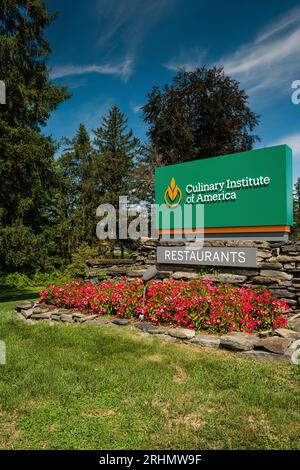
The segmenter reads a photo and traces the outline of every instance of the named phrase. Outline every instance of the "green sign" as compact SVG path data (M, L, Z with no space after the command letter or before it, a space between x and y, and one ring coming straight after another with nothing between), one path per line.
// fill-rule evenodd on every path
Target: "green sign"
M257 234L273 233L280 234L289 232L289 228L293 223L292 192L292 151L286 144L268 148L265 148L163 167L156 168L155 175L155 202L159 205L164 204L174 214L167 220L157 211L157 227L163 234L165 229L171 229L175 233L183 227L192 231L202 230L205 234L259 233ZM194 209L200 205L204 210L204 227L198 227ZM193 212L191 216L181 219L177 217L176 210L183 215L186 208Z

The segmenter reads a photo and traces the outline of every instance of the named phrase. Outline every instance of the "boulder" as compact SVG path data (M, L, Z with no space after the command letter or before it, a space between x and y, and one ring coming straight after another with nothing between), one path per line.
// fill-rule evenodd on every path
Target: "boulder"
M16 310L18 311L31 309L34 305L35 304L31 301L29 300L25 300L20 302L16 305Z
M279 337L280 336L274 336L272 337L264 338L260 340L259 347L264 349L270 352L278 354L285 354L288 348L292 341L291 339Z
M30 308L32 309L23 310L25 309L21 310L21 313L25 319L29 319L32 315L34 311L34 309Z
M219 282L233 284L242 284L248 279L246 278L248 277L239 275L223 273L218 273L220 274L209 274L202 276L200 276L204 279L210 280L215 282Z
M127 270L127 276L132 277L142 277L145 272L145 269L141 269L139 270Z
M238 354L242 357L245 357L253 359L260 362L285 362L283 363L290 362L290 361L289 357L280 354L276 354L269 352L262 351L256 350L252 350L248 351L241 352Z
M61 314L60 318L62 322L71 323L73 322L72 314Z
M116 325L123 326L129 324L129 320L124 318L117 318L112 320L112 323Z
M197 335L190 341L190 342L194 344L197 344L201 346L208 347L219 348L220 344L220 338L217 336L205 334L199 335L201 334Z
M286 273L282 271L270 270L266 269L262 269L261 272L261 276L264 276L274 278L279 280L286 281L290 280L294 277L292 276L294 275Z
M290 319L288 322L288 326L292 328L293 330L294 331L300 333L300 318L296 318L294 319Z
M172 274L172 278L178 280L186 280L199 279L200 277L200 275L196 273L190 272L180 272L180 271Z
M195 331L191 329L179 328L172 328L168 330L168 335L169 335L176 338L183 339L187 339L187 340L191 339L195 337Z
M31 316L32 319L39 320L44 320L49 319L47 320L51 319L51 313L47 312L41 313L36 313L34 312Z
M293 341L300 339L300 333L295 331L283 328L279 328L275 330L275 334L280 337L290 339Z
M147 330L147 331L149 334L158 335L166 334L168 329L169 328L160 327L150 326Z
M178 340L174 337L170 336L167 334L161 334L159 337L159 339L161 339L165 341L170 342L172 343L177 341Z
M252 350L259 340L254 336L247 333L231 332L220 337L220 347L233 350L240 351L245 351Z

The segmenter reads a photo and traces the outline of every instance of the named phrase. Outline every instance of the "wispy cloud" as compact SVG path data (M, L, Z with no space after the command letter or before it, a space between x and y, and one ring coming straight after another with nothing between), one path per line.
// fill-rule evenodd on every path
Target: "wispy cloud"
M276 141L271 143L271 145L287 144L288 145L292 148L293 152L293 156L296 158L300 158L300 131L299 133L295 133L284 136Z
M300 7L297 7L287 13L260 32L253 42L243 45L236 50L235 53L220 60L220 64L224 66L225 72L241 81L242 85L246 87L250 95L259 92L276 92L281 89L284 92L288 92L286 84L292 82L300 73L299 56L300 34Z
M135 113L137 113L141 111L142 109L142 105L143 107L142 103L141 105L136 104L132 102L130 104L131 110Z
M299 60L300 44L300 7L296 7L289 11L281 17L275 20L263 29L254 37L252 42L241 45L237 50L217 61L218 65L223 66L226 73L240 81L243 87L247 88L248 94L252 97L255 95L263 92L266 96L282 90L282 94L286 93L290 93L290 83L300 76L300 64ZM198 48L190 49L183 48L178 55L174 57L168 62L162 65L170 70L176 71L180 68L184 68L189 71L204 64L206 57L206 52Z
M67 64L59 66L54 66L51 71L50 75L52 79L62 78L68 76L82 75L90 73L94 73L104 75L115 75L120 76L122 80L126 82L132 73L133 67L133 59L127 58L122 62L118 64L111 64L107 63L102 65L97 65L93 64L89 65L77 65Z
M99 29L102 29L98 39L98 45L105 53L107 57L113 56L121 51L132 58L136 58L138 50L146 36L150 33L156 25L166 17L178 0L118 0L98 0Z
M185 48L181 47L179 54L171 59L171 60L163 65L166 69L173 71L178 71L181 67L188 71L194 70L195 68L199 67L204 64L204 60L206 55L206 51L202 50L203 49L196 48L188 50Z
M286 29L294 25L295 24L299 23L300 19L300 7L295 7L287 12L287 13L276 20L259 32L258 37L257 35L256 44L264 41Z

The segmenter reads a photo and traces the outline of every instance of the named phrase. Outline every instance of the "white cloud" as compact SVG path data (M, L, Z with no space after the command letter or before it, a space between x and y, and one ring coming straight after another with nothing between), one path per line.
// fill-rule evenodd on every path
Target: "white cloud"
M142 110L142 106L144 105L139 105L132 103L131 102L130 106L133 112L136 113L140 112Z
M107 57L111 57L115 54L123 53L135 58L138 50L144 39L157 24L166 17L170 10L178 0L118 0L98 0L99 29L101 30L98 41L98 46L103 50Z
M181 48L179 54L163 65L167 69L175 72L182 68L183 68L187 71L191 71L200 66L203 65L206 53L204 50L197 48L190 50L185 49L187 48Z
M282 92L283 95L290 93L290 84L296 79L300 77L300 64L299 60L300 48L300 6L289 11L280 18L274 21L259 32L252 42L242 45L235 51L231 54L224 57L217 61L219 65L224 67L226 73L240 81L243 87L247 88L248 94L252 97L264 93L264 100L268 96L274 97L274 94ZM190 50L182 49L179 54L163 65L170 70L176 71L180 68L184 68L187 70L192 70L199 66L203 65L205 57L205 52L199 49L195 48Z
M104 75L115 75L120 76L122 80L126 82L131 75L133 71L133 59L127 58L122 62L118 64L112 64L94 65L96 64L88 65L77 65L67 64L59 66L54 66L51 71L50 75L52 79L61 78L67 76L82 75L90 73L94 73Z
M238 79L247 90L250 96L260 93L272 93L280 91L284 94L290 92L290 88L289 84L300 75L299 55L300 49L300 8L297 7L286 14L259 33L257 37L252 43L244 44L237 49L234 54L223 58L220 63L224 68L226 73Z
M292 149L294 158L300 158L300 133L294 133L285 136L277 140L270 145L276 145L285 144L289 145Z
M287 12L287 13L277 20L273 22L270 26L263 29L258 35L256 41L257 43L262 42L276 34L282 31L296 23L300 21L300 7L295 7Z

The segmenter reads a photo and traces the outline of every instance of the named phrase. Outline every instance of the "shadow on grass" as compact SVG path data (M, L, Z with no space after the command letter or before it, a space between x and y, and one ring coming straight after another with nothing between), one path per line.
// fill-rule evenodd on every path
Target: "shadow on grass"
M6 288L8 287L2 288L0 286L0 303L5 302L10 302L17 301L34 299L39 297L39 293L42 288L42 287L33 288L29 289L23 288Z

